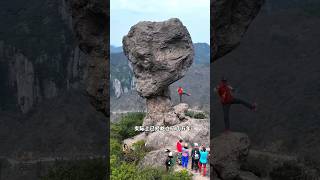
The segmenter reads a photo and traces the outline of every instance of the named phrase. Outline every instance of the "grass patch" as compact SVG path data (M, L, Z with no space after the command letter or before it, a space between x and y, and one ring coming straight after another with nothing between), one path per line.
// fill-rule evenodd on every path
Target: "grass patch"
M205 119L206 118L206 114L204 112L196 111L188 111L184 114L187 116L192 117L190 118L201 119Z

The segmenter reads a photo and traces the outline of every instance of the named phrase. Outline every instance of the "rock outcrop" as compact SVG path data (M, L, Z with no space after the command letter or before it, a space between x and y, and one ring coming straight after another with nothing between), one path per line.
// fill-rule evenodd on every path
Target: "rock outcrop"
M72 18L73 29L76 35L80 49L89 56L88 59L85 78L86 90L89 96L92 97L92 103L96 108L98 110L109 116L109 104L108 100L109 94L109 75L108 71L109 65L108 54L109 56L108 34L107 33L109 28L108 17L109 19L108 5L107 1L93 0L94 1L82 0L65 0L67 6Z
M157 126L161 128L153 132L145 132L133 138L123 141L129 145L139 140L144 140L147 148L151 150L140 163L141 166L163 166L165 160L167 155L164 150L169 149L174 152L176 143L180 138L186 142L203 144L208 146L210 140L209 125L209 119L194 119L185 115L189 108L188 104L179 104L173 108L171 102L169 86L174 82L182 78L193 62L194 51L190 35L179 19L170 19L163 22L140 22L132 27L127 35L123 39L123 44L124 52L131 63L134 74L136 89L141 97L146 98L147 113L142 126Z
M121 83L118 79L114 79L112 85L113 83L113 87L114 91L116 97L118 98L122 95L123 91L123 89Z
M256 16L260 10L265 0L247 0L243 1L227 0L215 0L211 2L212 10L211 13L211 23L213 26L214 32L212 37L213 41L212 48L213 46L213 53L212 55L215 60L223 56L231 51L240 44L240 40L248 28L250 24Z
M212 155L210 158L211 171L216 179L227 180L248 180L271 179L319 179L320 177L316 170L308 167L295 156L291 156L258 151L256 150L250 150L250 141L248 135L241 133L231 132L229 133L225 133L211 140L212 151Z
M218 137L213 139L211 142L211 146L213 147L213 154L211 157L211 162L215 170L219 173L219 177L223 179L233 179L239 176L240 172L240 163L248 156L249 152L249 148L250 142L249 138L246 134L238 133L225 133Z
M10 65L11 86L16 86L17 92L17 101L19 106L22 113L25 113L29 112L35 103L36 99L35 97L40 96L39 91L39 90L35 85L35 76L33 64L22 54L17 54L13 57L13 61Z
M147 139L146 142L146 146L151 149L158 149L164 147L171 147L175 145L177 141L181 138L186 142L194 143L195 142L199 144L203 144L208 146L209 144L210 139L209 138L210 134L209 130L210 128L208 119L194 119L187 117L186 116L187 121L180 123L175 127L184 128L187 130L177 131L159 131L149 134Z
M132 144L138 141L144 140L146 148L152 150L144 158L140 163L140 166L146 167L151 166L163 166L165 160L167 156L164 150L169 149L175 153L176 148L176 144L179 139L183 139L183 140L191 145L193 143L197 143L201 145L209 146L210 138L209 140L210 133L209 129L210 123L210 119L199 119L191 118L185 114L188 104L180 104L174 107L176 113L172 114L176 120L180 118L177 116L182 116L184 120L173 126L169 125L164 127L164 130L160 130L146 134L147 133L142 133L132 138L127 139L122 142L126 144L131 148Z
M144 125L162 125L166 122L174 122L171 120L167 120L172 118L172 114L168 113L172 110L171 100L170 96L169 85L183 77L186 72L193 62L194 51L190 35L186 28L179 19L174 18L163 22L152 22L144 21L132 26L128 34L123 39L123 46L125 55L126 55L131 63L135 78L136 89L140 96L146 98L147 104L147 115L144 121Z

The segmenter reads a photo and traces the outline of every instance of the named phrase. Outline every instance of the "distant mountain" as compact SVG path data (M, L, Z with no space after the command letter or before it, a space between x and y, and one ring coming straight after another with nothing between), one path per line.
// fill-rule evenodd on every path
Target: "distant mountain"
M133 73L128 62L129 62L126 56L121 52L113 53L117 49L122 49L122 47L109 46L112 47L110 57L110 93L112 101L111 109L116 110L130 110L138 108L133 106L135 106L144 107L134 103L130 103L133 105L131 106L129 101L133 98L135 103L136 101L138 95L130 92L134 89L134 82ZM192 97L188 97L188 102L192 105L200 107L204 109L209 110L209 98L205 92L209 92L209 77L210 72L209 68L210 58L210 46L206 43L195 43L194 46L195 53L194 62L192 66L187 73L185 77L172 85L172 88L175 89L179 84L181 85L193 94ZM173 98L174 103L179 100L177 99ZM122 104L123 101L127 101L128 103Z
M206 64L210 63L210 45L206 43L196 43L194 44L195 58L195 64Z
M123 52L122 46L118 47L116 46L110 45L110 53L119 53Z

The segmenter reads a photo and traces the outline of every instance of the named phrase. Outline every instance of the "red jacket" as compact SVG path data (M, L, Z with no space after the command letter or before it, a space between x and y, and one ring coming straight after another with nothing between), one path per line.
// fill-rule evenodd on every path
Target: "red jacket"
M182 152L182 145L178 140L176 147L178 152Z
M232 102L233 98L232 93L231 95L231 90L232 90L228 84L223 82L221 82L217 88L218 93L220 97L220 100L222 104L227 104Z
M178 88L178 90L177 90L179 95L182 95L183 93L183 89L182 88Z

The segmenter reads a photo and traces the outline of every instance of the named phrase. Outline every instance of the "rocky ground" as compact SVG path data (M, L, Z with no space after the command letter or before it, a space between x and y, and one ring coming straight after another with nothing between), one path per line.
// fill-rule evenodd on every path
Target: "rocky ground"
M216 137L211 140L212 154L210 161L212 174L214 179L223 180L228 179L233 180L258 180L263 179L268 180L279 179L309 179L311 180L320 178L320 174L314 169L310 168L300 161L297 156L291 155L285 155L250 149L250 140L247 134L235 132L228 132Z
M189 126L191 130L179 131L159 131L151 133L142 133L132 138L127 139L122 142L126 144L130 147L134 143L141 140L145 140L145 146L151 150L144 158L140 163L140 167L163 167L168 154L166 151L168 149L174 153L176 157L177 154L176 149L176 145L177 141L181 138L186 142L191 145L193 143L203 144L207 146L209 145L209 134L210 136L209 128L209 124L210 120L208 118L202 119L197 119L186 116L186 112L190 112L195 111L200 112L197 110L189 109L187 104L179 104L174 107L174 115L179 119L179 123L178 123L173 126L180 127L185 127ZM210 173L208 164L208 176L205 178L201 177L200 175L189 170L193 174L195 179L207 179ZM177 170L181 170L181 167L176 166ZM209 152L211 150L208 148ZM191 161L190 159L189 165Z

